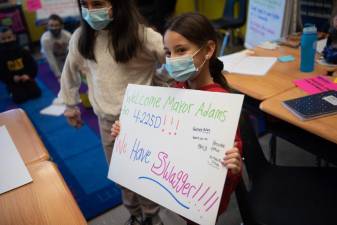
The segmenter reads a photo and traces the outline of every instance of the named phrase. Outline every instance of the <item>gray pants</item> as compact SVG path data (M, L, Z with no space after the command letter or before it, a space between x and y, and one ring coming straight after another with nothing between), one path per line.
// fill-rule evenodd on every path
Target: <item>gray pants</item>
M152 201L139 195L134 192L123 187L121 187L122 191L122 200L124 205L128 210L131 215L138 217L144 217L142 218L151 217L152 219L153 225L158 225L162 224L159 214L160 206ZM102 143L107 161L110 163L114 142L114 140L110 135L113 122L119 118L117 117L111 117L113 116L105 117L99 116L98 118L101 137Z

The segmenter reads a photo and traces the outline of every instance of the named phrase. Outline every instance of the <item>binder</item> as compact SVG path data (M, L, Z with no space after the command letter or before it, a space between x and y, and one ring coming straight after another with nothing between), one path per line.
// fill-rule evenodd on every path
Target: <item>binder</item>
M284 107L285 107L296 116L302 120L308 120L337 113L337 91L333 90L315 94L306 96L289 100L287 100L282 103Z

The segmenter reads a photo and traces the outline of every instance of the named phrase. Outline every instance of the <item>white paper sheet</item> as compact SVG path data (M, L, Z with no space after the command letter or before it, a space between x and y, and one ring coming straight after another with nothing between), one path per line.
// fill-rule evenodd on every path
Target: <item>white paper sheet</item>
M266 74L276 61L278 59L275 57L269 57L251 56L247 55L247 50L236 53L220 57L218 58L223 62L224 66L224 70L229 72L232 73L237 73L247 75L251 75L262 76Z
M258 46L258 47L269 50L274 50L278 48L278 44L274 42L269 41L265 41L267 42L264 42Z
M9 134L5 126L1 126L0 129L0 161L0 194L21 186L26 184L32 181L32 179L28 171Z
M333 67L337 67L337 64L333 64L326 62L326 60L322 57L318 59L315 61L319 64L323 65L324 66Z
M245 51L242 51L235 53L219 57L219 59L223 62L224 66L224 70L230 72L232 69L232 67L241 61L245 58L247 57L247 50L243 50Z
M51 105L41 110L40 113L44 115L59 116L63 114L65 110L66 106L64 105Z
M318 53L322 53L324 49L324 47L325 47L327 42L327 38L317 41L317 45L316 50Z

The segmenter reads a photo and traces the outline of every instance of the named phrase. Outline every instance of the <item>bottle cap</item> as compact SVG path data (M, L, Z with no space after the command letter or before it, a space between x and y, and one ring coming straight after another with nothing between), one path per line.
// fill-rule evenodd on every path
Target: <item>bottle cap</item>
M311 24L306 24L303 29L303 33L306 34L310 34L317 33L317 29L315 25Z

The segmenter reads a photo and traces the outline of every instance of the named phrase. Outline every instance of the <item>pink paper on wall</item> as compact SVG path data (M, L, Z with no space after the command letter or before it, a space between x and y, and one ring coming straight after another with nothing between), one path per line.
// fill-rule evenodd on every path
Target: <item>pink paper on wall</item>
M27 0L27 7L28 11L33 12L37 10L42 8L41 1L42 0Z
M314 94L319 93L330 90L336 90L337 92L337 84L334 83L327 78L323 76L317 76L315 77L301 79L293 81L295 85L303 90L309 94Z

